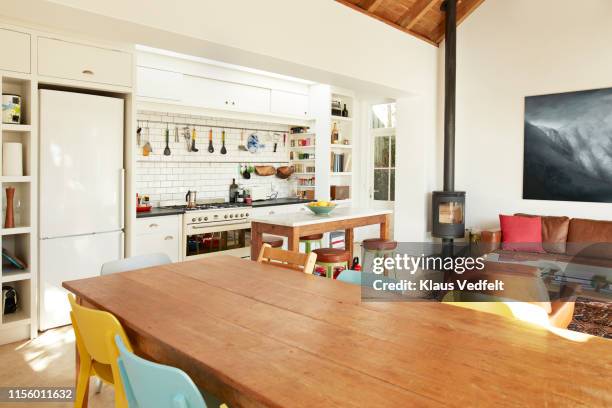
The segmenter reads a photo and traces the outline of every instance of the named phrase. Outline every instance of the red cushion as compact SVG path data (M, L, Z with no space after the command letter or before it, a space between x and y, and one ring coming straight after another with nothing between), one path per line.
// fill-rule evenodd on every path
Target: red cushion
M542 245L542 221L540 217L507 216L499 214L502 235L502 248L505 250L543 253L545 252Z

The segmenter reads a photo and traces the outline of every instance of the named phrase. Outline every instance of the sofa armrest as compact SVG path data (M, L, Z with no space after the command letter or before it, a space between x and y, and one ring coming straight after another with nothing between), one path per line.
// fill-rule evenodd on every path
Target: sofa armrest
M490 252L496 251L496 250L500 249L501 245L501 241L502 235L500 230L481 230L480 246Z

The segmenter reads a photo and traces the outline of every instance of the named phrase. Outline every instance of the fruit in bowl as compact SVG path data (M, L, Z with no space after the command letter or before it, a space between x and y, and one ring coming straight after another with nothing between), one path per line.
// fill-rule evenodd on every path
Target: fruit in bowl
M314 214L318 215L322 215L331 213L336 206L336 204L331 202L323 201L317 201L319 202L314 202L307 204L306 203L306 207L310 209Z

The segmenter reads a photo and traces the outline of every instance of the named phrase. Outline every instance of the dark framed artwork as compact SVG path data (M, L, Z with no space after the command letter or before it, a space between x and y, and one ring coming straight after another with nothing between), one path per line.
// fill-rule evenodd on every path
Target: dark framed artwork
M612 88L525 97L523 195L524 199L593 202L612 202Z

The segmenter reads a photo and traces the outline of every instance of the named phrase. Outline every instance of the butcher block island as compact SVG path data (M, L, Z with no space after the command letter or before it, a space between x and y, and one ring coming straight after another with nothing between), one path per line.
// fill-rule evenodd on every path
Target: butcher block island
M251 218L251 259L256 260L262 245L263 234L269 234L288 237L288 249L295 252L299 252L299 242L300 236L343 230L345 231L345 246L352 256L354 236L354 228L378 224L380 228L380 238L388 239L390 235L389 229L392 210L376 209L363 209L346 207L335 209L331 214L323 215L317 215L304 211L286 214L276 214Z

